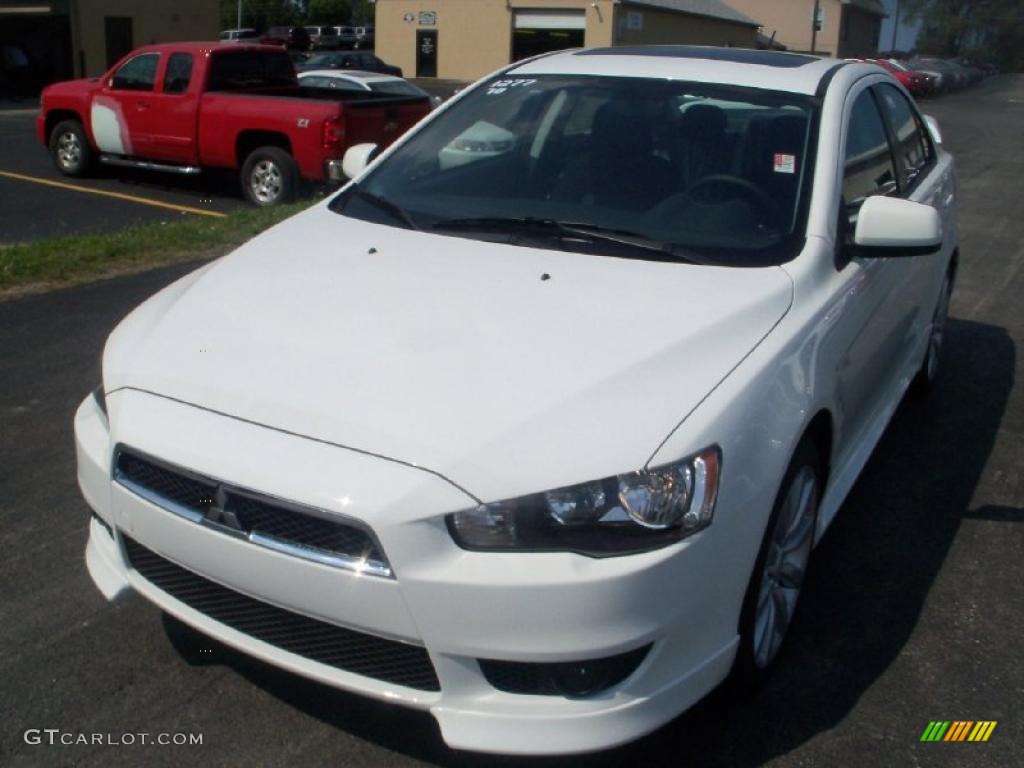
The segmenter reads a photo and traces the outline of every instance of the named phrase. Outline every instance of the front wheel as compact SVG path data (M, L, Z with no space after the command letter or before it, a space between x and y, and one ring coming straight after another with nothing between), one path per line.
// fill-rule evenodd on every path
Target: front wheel
M821 461L818 452L810 442L804 441L799 445L783 479L748 586L741 613L739 630L740 642L733 673L742 684L749 686L757 685L766 678L775 661L792 621L806 573L813 544L822 485Z
M87 174L93 163L94 155L86 137L82 124L76 120L65 120L56 125L50 135L49 149L55 166L61 174L72 177L80 177Z
M256 149L249 154L242 167L241 178L243 192L247 199L255 205L265 207L291 202L295 199L298 182L298 170L294 160L289 153L278 147L268 146Z
M924 360L912 384L912 388L917 395L922 396L927 395L932 389L937 378L942 347L944 340L949 306L952 290L952 281L951 274L947 273L944 279L939 297L934 311Z

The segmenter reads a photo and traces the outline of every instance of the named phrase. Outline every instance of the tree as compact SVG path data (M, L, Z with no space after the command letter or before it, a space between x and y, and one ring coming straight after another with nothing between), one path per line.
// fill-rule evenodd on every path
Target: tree
M1018 0L901 0L901 15L908 21L921 21L921 27L917 46L918 50L947 57L957 57L971 54L987 59L997 59L1004 69L1021 69L1024 42L1024 5Z
M347 23L351 17L352 9L349 0L309 0L305 22L312 24L324 24L339 25Z
M264 31L271 26L288 26L296 24L301 20L296 4L290 0L242 0L242 13L241 26ZM238 2L234 0L220 0L220 15L221 29L232 29L236 27Z

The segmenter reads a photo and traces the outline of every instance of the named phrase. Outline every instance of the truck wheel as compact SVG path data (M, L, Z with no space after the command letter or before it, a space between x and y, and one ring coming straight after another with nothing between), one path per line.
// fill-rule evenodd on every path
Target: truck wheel
M241 178L243 192L247 199L256 206L265 207L290 202L294 200L298 183L298 170L294 160L285 150L272 146L265 146L252 151L247 157L242 167Z
M65 120L57 124L50 135L49 149L55 165L58 171L66 176L79 177L86 175L93 164L94 154L88 142L82 124L76 120Z

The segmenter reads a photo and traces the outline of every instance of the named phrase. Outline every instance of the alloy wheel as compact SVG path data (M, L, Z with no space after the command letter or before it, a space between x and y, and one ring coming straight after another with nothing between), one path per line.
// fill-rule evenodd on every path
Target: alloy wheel
M928 382L934 381L937 374L941 350L944 339L944 334L951 294L949 277L947 276L944 281L939 299L933 318L926 361L925 372Z
M803 583L813 541L818 497L818 481L815 470L805 465L794 477L781 508L773 531L764 565L757 599L753 638L755 664L760 669L766 668L776 656L789 627Z
M59 136L57 143L57 160L62 169L69 170L74 170L80 164L82 157L82 148L78 135L72 131L66 131Z
M256 200L262 204L269 204L274 202L281 196L283 189L283 179L281 171L273 161L264 159L256 163L250 175L250 187Z

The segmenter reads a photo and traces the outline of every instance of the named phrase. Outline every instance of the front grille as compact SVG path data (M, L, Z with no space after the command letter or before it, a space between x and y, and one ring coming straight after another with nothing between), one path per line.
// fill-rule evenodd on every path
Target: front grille
M370 531L353 522L340 520L330 514L228 485L125 448L120 448L115 461L115 479L122 485L152 502L187 519L225 533L243 537L256 544L315 561L381 576L391 576L390 565Z
M607 689L622 682L634 672L652 647L648 645L637 649L610 657L572 662L542 663L478 659L481 670L488 681L495 689L511 693L541 695L559 695L571 698L583 698Z
M440 691L440 685L428 654L424 648L347 629L285 610L234 591L170 562L122 533L122 538L130 564L139 574L161 590L213 620L288 652L356 674L424 691Z

